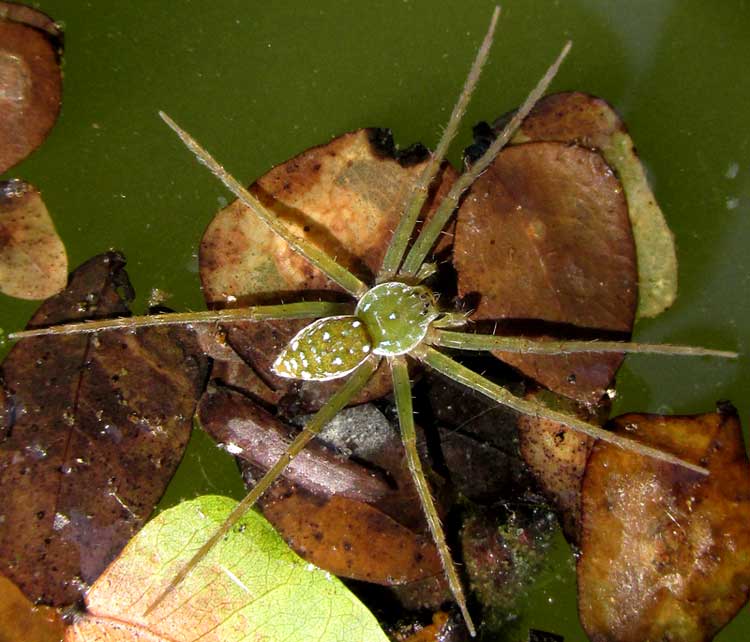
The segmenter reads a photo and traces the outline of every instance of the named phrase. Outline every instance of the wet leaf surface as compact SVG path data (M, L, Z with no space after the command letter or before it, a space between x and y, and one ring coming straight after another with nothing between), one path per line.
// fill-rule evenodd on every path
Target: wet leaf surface
M398 154L385 130L363 129L333 139L330 143L310 149L271 170L251 186L251 191L299 236L314 243L362 279L371 282L381 263L389 240L401 214L410 189L424 164L425 152L419 148ZM241 202L235 201L216 215L204 233L200 250L200 275L207 304L220 307L272 301L346 297L340 289L257 220ZM249 365L264 385L249 381L243 388L260 392L265 401L291 407L288 414L312 411L320 407L338 386L335 382L295 382L272 375L270 368L276 356L309 321L302 320L231 324L226 326L226 341ZM381 397L391 390L391 381L388 369L382 366L353 403L360 403ZM455 177L455 171L447 167L435 192L439 195L446 191ZM426 205L431 209L434 198Z
M262 639L271 642L354 640L383 642L387 640L373 616L337 579L302 560L287 547L269 524L257 513L251 512L213 549L206 560L149 616L143 614L159 590L230 512L236 503L224 497L204 496L161 513L142 530L87 594L87 614L67 631L66 641L197 640L214 641Z
M21 640L25 642L59 642L63 636L64 626L58 611L54 608L42 606L34 606L11 581L0 575L0 642L17 642Z
M7 295L25 299L44 299L61 291L67 283L68 269L65 248L55 229L53 222L38 190L28 183L15 179L0 182L0 291Z
M626 127L612 107L602 99L579 92L567 92L544 97L525 120L514 142L549 140L573 143L600 150L606 160L618 174L626 194L636 247L639 277L638 317L653 317L670 307L676 298L678 277L676 253L673 236L649 186L644 171Z
M0 175L22 160L42 143L56 120L60 109L62 82L59 60L62 49L62 36L54 22L44 14L28 7L0 1Z
M678 639L686 642L709 640L740 610L750 594L750 471L739 421L733 408L721 405L717 413L687 417L667 417L647 415L624 415L613 422L620 431L656 447L667 449L689 460L707 466L711 474L706 477L666 464L658 463L599 442L590 457L583 484L582 553L578 563L579 610L582 623L591 639L624 642L651 639Z
M7 420L0 442L0 568L32 599L59 605L73 604L146 520L176 468L189 435L194 408L206 374L206 363L190 330L150 328L133 333L122 332L24 339L16 344L3 363L1 372ZM45 302L31 319L30 327L48 325L67 320L128 314L122 295L128 296L129 286L121 254L109 253L90 260L73 273L68 289Z
M454 248L454 264L458 272L459 294L463 297L480 297L472 317L475 321L488 320L541 321L554 324L542 332L576 336L582 329L626 333L632 328L637 295L637 277L634 245L622 186L599 154L582 147L553 142L519 144L502 151L487 171L475 182L459 210ZM501 358L555 391L593 404L602 395L622 357L614 355L539 356L497 353Z
M440 563L425 524L404 460L403 448L395 430L375 408L362 406L346 410L334 419L318 440L313 441L290 465L285 474L258 502L264 514L295 551L320 567L344 577L387 585L403 584L443 574ZM250 467L253 476L261 474L279 458L295 431L237 392L215 387L204 396L199 407L199 418L203 427L218 441ZM322 444L321 439L349 449L346 454L333 451ZM371 469L346 456L353 455L358 462L369 461Z
M553 421L523 414L518 420L521 455L539 482L545 495L554 504L564 532L569 541L577 544L580 535L581 485L588 456L596 440ZM564 411L588 421L599 423L590 413L573 402L548 391L540 390L526 396L556 410Z

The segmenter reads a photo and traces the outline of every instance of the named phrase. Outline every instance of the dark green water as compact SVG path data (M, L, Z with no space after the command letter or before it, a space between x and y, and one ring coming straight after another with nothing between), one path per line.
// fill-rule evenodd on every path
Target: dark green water
M196 253L201 232L227 195L215 180L194 162L156 115L163 108L202 142L244 182L249 182L274 164L342 132L364 126L389 126L402 146L417 141L434 146L491 14L492 2L257 2L222 0L191 2L46 0L35 4L66 25L65 88L62 117L43 147L11 173L39 186L69 253L71 267L112 246L125 252L141 310L152 287L172 294L167 304L176 309L201 308ZM747 351L750 323L750 130L747 122L750 88L746 65L750 59L750 4L737 0L718 3L681 0L610 2L592 0L506 1L496 44L452 157L469 141L472 122L491 119L516 106L568 38L575 47L552 89L576 89L597 94L614 103L628 124L677 241L681 284L678 303L657 320L638 324L639 340L701 344ZM617 411L699 412L712 410L717 399L732 399L746 424L750 414L748 359L735 363L643 357L629 358L619 377ZM585 639L577 623L572 567L561 546L557 568L541 579L523 617L531 625L564 633L568 641ZM228 477L218 481L211 472L212 449L206 442L191 455L192 466L169 491L170 502L203 491L238 490ZM0 326L7 330L22 327L35 305L1 297ZM747 611L719 637L723 642L746 640L750 634Z

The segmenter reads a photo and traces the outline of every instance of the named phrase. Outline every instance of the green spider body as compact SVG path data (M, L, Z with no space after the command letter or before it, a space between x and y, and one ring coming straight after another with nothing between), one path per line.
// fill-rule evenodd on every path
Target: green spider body
M396 356L408 353L423 341L433 320L440 316L433 293L425 286L411 286L395 281L379 284L366 292L360 299L354 315L330 317L316 320L299 331L277 358L272 367L274 373L285 378L318 381L326 381L343 377L350 373L365 360L370 353L381 356Z

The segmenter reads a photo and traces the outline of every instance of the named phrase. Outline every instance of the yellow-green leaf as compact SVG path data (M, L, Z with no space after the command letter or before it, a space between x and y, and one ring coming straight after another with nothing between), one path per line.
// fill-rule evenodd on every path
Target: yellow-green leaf
M145 611L177 571L224 520L237 503L232 499L216 496L203 496L161 513L136 536L93 586L87 596L87 613L67 631L66 642L78 642L103 639L120 642L140 640L200 640L204 642L258 641L330 641L386 642L387 638L372 615L338 579L306 562L292 552L264 518L253 512L244 517L230 533L154 611L146 615Z

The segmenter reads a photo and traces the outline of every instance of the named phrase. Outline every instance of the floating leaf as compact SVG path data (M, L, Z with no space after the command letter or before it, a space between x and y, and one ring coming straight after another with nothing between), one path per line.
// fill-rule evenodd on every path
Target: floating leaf
M0 371L7 422L0 433L0 567L31 599L58 605L73 604L146 520L176 468L189 435L196 400L205 379L206 364L189 329L148 328L137 331L24 339L16 344L3 363ZM93 258L73 273L68 289L45 302L31 320L30 326L43 326L71 319L128 314L118 291L129 291L123 256L111 253Z
M25 299L44 299L61 291L67 283L68 268L65 248L55 229L54 225L38 190L29 184L19 180L0 181L0 292L12 296Z
M21 640L25 642L59 642L63 636L64 627L59 612L51 607L37 606L31 603L11 581L0 575L0 642L17 642Z
M637 296L635 253L627 208L620 183L599 154L577 146L551 142L517 145L504 150L472 187L459 210L454 249L454 261L457 271L460 296L480 295L473 320L536 320L595 330L630 332ZM622 359L620 354L594 355L540 356L497 352L500 357L553 390L591 404L600 398Z
M637 250L639 291L637 317L653 317L670 307L676 298L678 278L676 253L673 236L648 184L643 167L637 156L634 145L625 126L613 108L605 100L579 92L571 92L548 96L540 101L525 120L514 142L525 142L531 140L551 140L575 143L600 150L606 160L616 171L625 191Z
M379 267L414 181L426 163L426 149L417 146L400 153L395 151L390 133L385 130L363 129L336 138L327 144L312 148L271 170L249 189L296 234L324 250L355 274L370 281ZM235 201L215 215L204 234L200 250L200 272L204 295L209 305L233 307L244 303L340 296L341 290L257 220L240 201ZM270 321L226 325L226 341L250 366L270 392L265 391L254 382L242 387L264 393L263 398L270 403L294 404L296 411L310 412L320 407L338 386L338 382L295 382L273 375L271 367L276 356L309 321ZM384 396L391 390L391 377L384 365L353 402L359 403ZM433 195L426 205L426 217L455 178L455 172L446 165Z
M623 433L707 467L711 473L704 478L682 468L638 456L600 441L591 453L583 484L583 511L581 553L578 564L579 612L584 628L592 639L621 642L674 639L686 642L710 640L747 602L750 591L750 469L736 412L732 407L720 407L717 413L688 417L668 417L632 414L619 417L614 424Z
M28 7L0 1L0 174L22 160L42 143L57 118L60 109L62 82L59 60L61 53L62 36L54 22L42 13Z
M386 638L371 613L336 579L301 559L288 548L265 519L251 511L156 610L148 615L143 614L176 571L222 522L236 504L232 499L214 496L203 496L161 513L133 539L87 594L87 613L67 631L66 642L102 639L121 642L140 640L195 640L223 642L229 640L301 641L316 640L320 642L346 640L386 642Z

